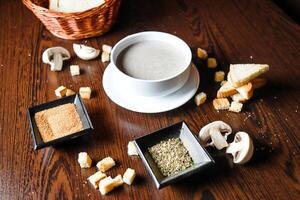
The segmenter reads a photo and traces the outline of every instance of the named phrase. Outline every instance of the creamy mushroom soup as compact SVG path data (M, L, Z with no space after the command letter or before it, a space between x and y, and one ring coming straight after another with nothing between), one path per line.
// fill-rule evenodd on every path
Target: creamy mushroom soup
M117 57L117 64L118 68L126 74L134 78L148 80L155 80L167 78L175 75L185 68L185 59L184 55L181 50L167 42L158 41L152 40L154 41L145 41L133 44L124 49Z

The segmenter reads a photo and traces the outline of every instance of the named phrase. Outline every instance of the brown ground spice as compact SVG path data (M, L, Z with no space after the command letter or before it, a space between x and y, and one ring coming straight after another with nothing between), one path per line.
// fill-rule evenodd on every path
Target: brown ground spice
M44 142L46 142L77 132L83 130L83 125L80 119L78 112L77 112L75 104L71 103L70 103L52 108L38 112L35 114L34 118L42 138Z

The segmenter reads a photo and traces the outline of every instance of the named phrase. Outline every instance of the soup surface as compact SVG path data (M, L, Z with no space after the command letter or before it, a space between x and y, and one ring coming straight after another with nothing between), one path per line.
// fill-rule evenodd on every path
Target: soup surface
M185 60L184 55L181 50L170 44L166 42L158 41L152 40L154 41L145 41L133 44L124 49L117 57L117 65L121 71L130 76L134 78L148 80L155 80L167 78L172 76L180 72L184 68Z

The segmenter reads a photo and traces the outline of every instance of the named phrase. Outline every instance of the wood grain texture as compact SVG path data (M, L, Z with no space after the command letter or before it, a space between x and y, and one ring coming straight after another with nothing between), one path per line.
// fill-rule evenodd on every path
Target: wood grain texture
M114 176L125 171L128 166L136 169L138 176L134 185L119 187L104 199L201 199L205 200L216 199L300 199L300 125L299 121L300 27L293 21L273 2L265 0L205 0L143 1L137 0L123 1L118 22L110 32L100 37L82 41L78 41L99 48L105 43L112 45L125 36L139 31L152 30L165 31L179 36L191 46L194 56L196 47L207 48L210 54L218 59L219 65L217 69L228 71L229 63L267 63L272 67L266 76L269 81L267 87L255 93L255 98L245 105L243 113L216 112L213 108L211 101L215 96L218 86L213 81L214 70L206 69L205 64L194 57L194 61L201 75L201 84L199 91L206 91L209 97L208 102L199 108L191 101L179 108L169 112L158 114L141 114L128 111L116 105L105 95L102 85L102 76L106 66L97 59L87 62L79 59L73 54L71 41L62 40L51 35L39 21L17 0L0 2L0 182L0 199L99 199L104 198L85 181L96 169L81 169L76 161L78 152L87 151L95 162L108 155L116 159L119 165L107 173ZM248 132L255 141L255 156L249 164L240 166L232 164L229 156L225 157L223 152L219 152L209 149L217 162L217 167L212 174L199 174L171 186L157 190L139 158L126 156L128 141L174 123L184 119L196 135L202 126L214 120L222 120L232 125L234 132L241 130ZM93 99L84 101L95 129L93 136L78 139L54 148L47 148L34 152L26 112L26 108L55 99L54 89L62 84L75 90L82 86L90 86L93 90ZM49 68L41 62L41 56L44 49L58 45L65 47L71 51L72 59L67 62L62 72L51 72ZM79 64L83 70L83 74L76 77L71 76L68 68L69 64Z

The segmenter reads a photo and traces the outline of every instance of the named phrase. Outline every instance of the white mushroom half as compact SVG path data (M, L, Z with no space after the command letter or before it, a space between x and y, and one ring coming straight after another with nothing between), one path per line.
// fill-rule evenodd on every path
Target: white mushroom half
M245 132L237 132L232 143L230 143L226 150L226 153L229 153L233 155L233 162L238 164L242 164L248 162L251 158L253 154L254 150L254 147L253 142L249 135Z
M230 126L224 122L222 121L215 121L213 122L208 124L201 129L199 133L199 137L202 144L206 146L214 146L219 150L223 149L223 148L228 146L227 140L227 136L231 134L232 132L232 130ZM211 139L211 142L208 141Z
M66 49L62 47L51 47L53 48L49 48L44 51L42 57L43 62L47 64L50 64L51 68L51 71L62 71L63 61L66 60L70 59L70 54L67 49Z
M92 47L80 44L73 44L73 49L76 55L83 60L90 60L96 58L99 54L100 52L101 51Z

